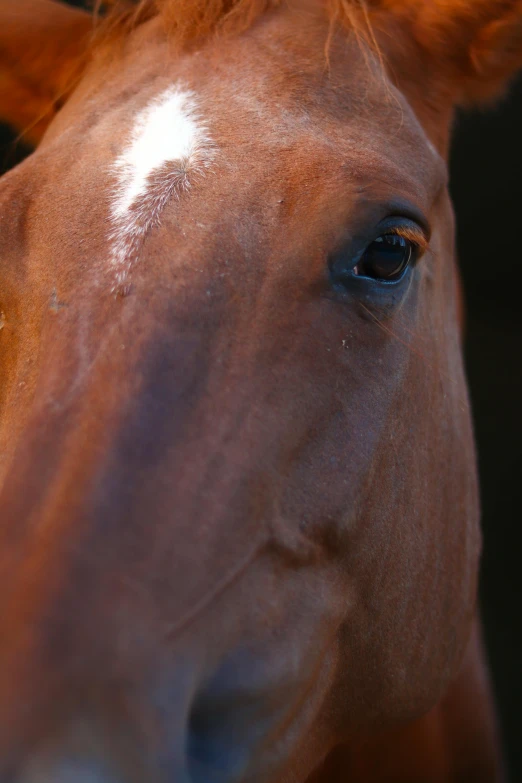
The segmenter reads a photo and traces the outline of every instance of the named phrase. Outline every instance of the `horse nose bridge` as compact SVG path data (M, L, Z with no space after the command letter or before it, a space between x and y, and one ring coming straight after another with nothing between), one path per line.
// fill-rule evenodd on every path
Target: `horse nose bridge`
M173 337L157 342L148 338L130 359L102 357L76 391L71 405L49 407L47 400L61 401L44 383L41 405L36 409L0 494L0 580L5 589L0 599L0 612L7 625L13 620L11 641L0 644L0 682L14 683L4 691L42 713L47 697L43 687L57 677L72 683L96 670L110 676L113 663L139 674L140 655L157 665L157 639L168 633L175 649L179 632L198 624L203 613L240 578L271 535L264 524L266 494L262 476L248 467L253 452L243 454L246 407L238 411L237 399L222 382L226 373L216 369L199 334L186 338ZM199 711L187 718L194 769L186 783L206 783L207 741L212 739ZM80 783L128 783L123 776L112 778L86 763L76 769ZM65 763L42 776L38 770L26 782L77 783ZM15 685L22 677L27 681L17 692ZM185 783L181 767L175 783ZM63 692L58 685L53 698L60 699ZM236 780L223 774L223 783Z
M268 535L264 520L271 495L265 489L267 468L259 467L253 457L266 449L270 439L259 425L249 449L245 447L246 402L242 407L224 381L225 373L213 372L205 343L197 329L184 335L148 334L131 359L112 358L112 350L101 355L75 392L73 401L61 407L54 365L43 376L35 408L0 492L0 543L4 554L0 561L0 580L15 585L34 552L54 575L60 568L70 568L73 578L81 566L85 587L124 575L129 584L148 585L163 578L173 593L170 613L184 618L186 611L249 558Z
M181 316L170 329L155 327L139 337L122 327L123 336L113 333L87 365L77 357L77 344L71 349L72 335L66 335L58 349L45 358L33 404L9 470L0 484L0 509L8 497L16 500L12 514L19 517L29 513L28 504L44 507L44 496L49 499L54 483L60 483L59 495L63 495L67 482L74 485L76 498L82 494L82 482L92 487L92 473L102 478L104 471L118 467L115 476L124 469L128 480L133 473L157 469L165 461L175 462L195 434L204 435L217 429L217 420L210 408L220 406L219 426L223 427L227 414L219 399L222 385L211 354L211 341L206 330L190 324L184 329ZM201 461L213 446L192 449L192 459ZM171 474L171 486L177 471L174 465ZM74 356L69 361L66 354L70 351Z

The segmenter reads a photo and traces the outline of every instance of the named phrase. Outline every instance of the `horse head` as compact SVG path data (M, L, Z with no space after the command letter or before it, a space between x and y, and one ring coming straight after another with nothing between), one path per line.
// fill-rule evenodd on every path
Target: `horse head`
M0 181L0 445L0 779L18 782L103 780L193 783L304 782L333 749L419 720L440 702L460 672L474 621L480 540L475 456L459 334L459 291L452 210L447 185L447 155L455 107L496 95L521 63L522 3L495 0L338 2L238 3L145 2L109 15L93 38L91 16L47 0L0 2L1 114L39 142L35 152Z

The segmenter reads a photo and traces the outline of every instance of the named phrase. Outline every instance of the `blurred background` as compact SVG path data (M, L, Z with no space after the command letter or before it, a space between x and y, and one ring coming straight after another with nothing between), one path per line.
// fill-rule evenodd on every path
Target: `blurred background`
M484 552L482 564L481 598L487 645L502 727L505 749L513 783L522 782L522 553L519 529L522 523L522 245L513 234L522 226L522 79L518 80L508 96L494 110L462 114L457 118L451 161L451 188L457 217L459 253L467 304L466 361L478 446L483 512Z
M462 113L457 118L451 160L451 187L457 217L459 253L467 303L466 361L478 446L483 511L484 551L482 569L481 598L487 646L497 701L505 750L512 783L522 782L522 552L519 528L522 524L522 82L521 78L513 87L508 97L491 110ZM30 151L15 140L9 129L0 126L0 163L3 172L18 162ZM72 5L83 5L82 0L69 0Z

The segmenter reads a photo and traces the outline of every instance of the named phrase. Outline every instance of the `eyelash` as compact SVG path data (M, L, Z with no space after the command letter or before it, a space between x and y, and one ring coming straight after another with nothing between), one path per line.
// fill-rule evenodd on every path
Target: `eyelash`
M416 247L419 257L427 251L429 244L428 240L422 231L411 226L403 225L392 225L384 228L379 235L379 237L385 235L397 235L410 242Z

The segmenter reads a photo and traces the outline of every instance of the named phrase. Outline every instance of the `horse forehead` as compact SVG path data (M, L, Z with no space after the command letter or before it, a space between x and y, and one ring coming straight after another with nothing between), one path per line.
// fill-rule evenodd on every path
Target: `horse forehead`
M267 84L238 85L235 79L219 84L193 78L171 78L133 100L125 113L124 127L116 134L118 153L114 169L126 183L125 196L120 192L119 211L124 210L144 189L151 174L169 161L178 161L191 166L206 167L212 159L217 139L222 153L230 160L243 157L242 150L259 148L261 155L279 150L292 151L297 162L300 150L328 165L329 159L335 167L347 153L365 160L390 158L390 146L404 151L406 160L410 160L415 151L433 165L438 163L436 151L426 137L414 114L398 94L383 101L383 118L380 112L380 96L363 102L346 100L346 93L353 94L349 79L343 95L343 88L317 90L315 84L307 91L306 80L295 90L295 84L274 97ZM249 162L251 173L264 161L262 157ZM188 177L180 184L189 185Z
M258 184L266 194L273 189L281 190L281 176L299 192L299 183L309 175L324 182L343 179L348 175L339 164L350 161L348 176L369 179L384 173L391 182L400 182L408 172L411 183L430 166L417 166L418 158L411 154L413 145L417 143L425 158L433 155L411 112L392 102L385 104L391 123L395 122L395 134L388 133L389 127L380 128L381 118L369 110L369 103L347 101L339 85L319 88L316 74L295 78L274 97L267 79L243 80L243 76L234 74L229 81L199 73L193 72L158 77L114 108L101 123L107 157L103 167L109 199L109 263L113 291L127 284L129 275L142 253L144 240L159 223L167 206L183 198L195 187L195 194L213 193L217 185L226 194L246 179ZM212 174L206 181L200 176L210 169ZM381 83L374 101L380 102Z
M274 173L272 185L277 186L277 174L295 172L300 180L308 172L322 175L323 179L337 178L340 164L350 161L350 170L359 177L365 172L370 176L381 173L392 182L406 179L431 192L445 175L445 166L409 107L398 95L384 104L384 124L378 110L370 111L368 105L348 106L339 91L326 87L324 102L317 93L312 100L300 90L290 89L277 100L262 88L238 89L225 84L220 92L196 80L179 79L163 83L131 107L112 168L112 179L116 181L112 199L111 216L117 231L128 231L139 225L148 209L150 219L156 219L167 202L189 190L200 174L216 163L224 188L229 174L244 176L248 158L248 176L254 181L261 177L264 187L271 187L270 171Z
M287 135L311 137L315 133L318 137L350 121L385 127L389 136L391 123L399 129L411 130L411 118L382 69L363 53L355 41L343 39L342 46L326 58L324 36L314 37L307 43L307 29L288 30L275 19L248 36L210 42L192 55L178 56L172 52L154 23L135 33L137 40L131 39L128 54L120 61L117 57L108 73L104 59L94 71L90 105L95 94L99 109L105 99L109 109L119 108L114 103L123 102L124 114L114 113L114 132L121 137L121 123L132 126L141 113L144 105L158 99L170 87L177 86L180 92L190 92L199 105L203 121L223 126L229 139L243 141L262 128L263 136L258 140L277 139L282 131ZM297 52L293 43L296 37L304 39ZM162 114L158 111L155 116L159 126ZM382 106L386 107L384 116L379 112ZM131 73L135 90L129 83Z
M286 184L299 193L299 184L311 174L315 181L343 183L351 177L399 182L406 173L410 183L430 184L436 156L408 104L381 74L371 73L356 46L345 47L349 54L325 73L324 48L319 51L316 64L305 68L284 55L281 46L270 57L258 41L237 39L226 43L235 55L230 57L204 49L192 57L168 60L167 53L153 36L146 46L134 49L136 83L129 84L131 62L117 60L107 73L103 68L93 70L43 142L42 153L48 148L50 159L68 158L93 187L76 194L74 178L60 179L63 190L68 182L71 206L64 204L64 214L85 194L103 191L106 195L92 214L92 220L108 220L104 240L110 239L110 263L114 269L113 283L120 284L142 249L142 241L159 222L165 207L193 192L195 197L190 202L195 214L210 209L213 197L234 198L240 184L245 202L251 197L258 209L263 197ZM207 179L198 176L210 169ZM147 51L142 63L139 51Z
M156 19L136 30L122 59L98 60L77 97L65 110L48 137L51 141L72 123L76 127L82 140L89 138L83 129L92 127L93 117L101 118L102 136L91 139L115 153L119 170L120 210L142 190L148 177L168 160L186 160L210 138L220 144L220 161L241 159L243 150L260 151L249 163L250 174L262 169L268 153L291 147L297 153L299 146L312 159L322 158L325 166L338 164L337 155L343 155L354 138L366 158L369 146L385 155L392 144L401 147L406 161L416 149L429 156L427 140L408 104L371 57L364 54L355 40L343 38L340 45L333 46L328 61L325 56L326 29L313 35L305 28L293 29L296 21L283 15L255 28L251 35L209 43L194 54L180 57L172 52ZM288 166L302 164L303 155L286 156ZM127 173L126 202L121 193L122 173ZM349 154L357 156L357 150L352 148Z

